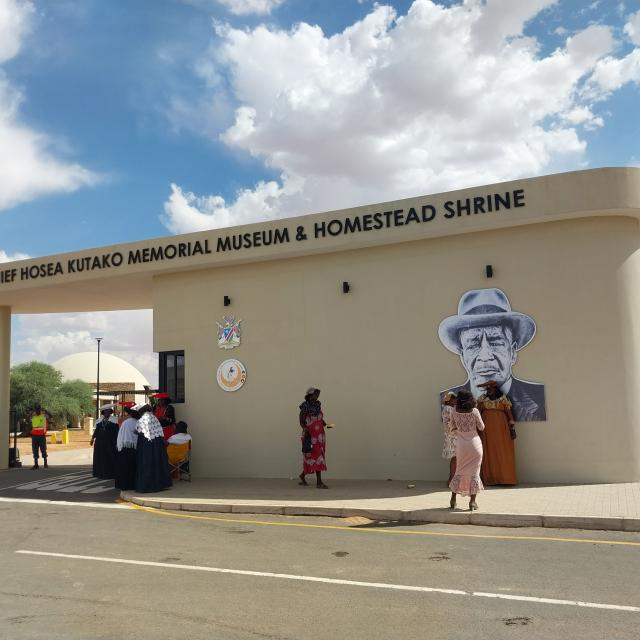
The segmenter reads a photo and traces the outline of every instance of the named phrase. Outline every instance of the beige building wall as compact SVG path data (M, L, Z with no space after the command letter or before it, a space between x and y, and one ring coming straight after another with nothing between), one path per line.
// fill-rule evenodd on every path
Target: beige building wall
M639 385L640 331L640 234L636 218L596 217L512 227L318 255L154 277L154 350L185 349L186 403L176 406L178 418L186 420L194 437L194 473L199 476L294 477L302 470L297 409L307 386L321 387L326 420L338 424L327 436L328 477L446 480L447 465L441 457L442 441L438 391L465 381L466 374L458 358L443 347L436 332L442 318L456 313L459 296L473 288L498 287L507 294L514 310L533 316L538 328L535 340L519 353L515 376L546 384L547 422L519 423L516 449L520 482L631 481L640 479L640 424L635 396ZM247 384L236 393L223 392L216 383L216 368L227 357L237 357L247 368ZM242 345L231 352L217 348L216 321L231 313L242 320ZM493 264L495 276L487 280L483 268ZM341 281L349 281L352 291L343 295ZM232 306L223 307L223 295L231 296Z
M307 386L320 386L327 419L339 426L328 434L329 476L444 479L447 465L440 458L442 440L437 391L465 382L466 375L457 357L442 347L436 331L441 319L455 313L461 294L475 288L498 287L506 293L514 309L533 316L539 329L534 341L519 353L515 376L546 384L548 422L520 424L516 447L521 481L619 481L640 479L640 435L635 396L640 385L640 168L604 168L547 176L226 229L206 231L7 263L0 270L0 410L0 432L8 433L8 383L10 314L154 308L155 350L185 349L187 403L177 406L179 418L187 419L196 438L195 471L199 476L296 476L301 464L297 407ZM248 368L248 383L237 393L223 393L214 378L222 359L237 356ZM216 348L216 324L226 312L243 319L243 345L229 353ZM451 214L456 202L488 202L489 195L510 193L513 206L483 213ZM289 241L232 248L230 238L259 238L265 232L288 234ZM319 227L330 229L359 219L362 231L313 233ZM412 210L435 214L422 222L394 222ZM384 215L394 223L371 230L372 217ZM0 446L0 468L6 466L6 443ZM485 278L485 264L494 265L495 278ZM350 294L341 293L343 280L352 285ZM232 306L224 308L223 295L231 296Z

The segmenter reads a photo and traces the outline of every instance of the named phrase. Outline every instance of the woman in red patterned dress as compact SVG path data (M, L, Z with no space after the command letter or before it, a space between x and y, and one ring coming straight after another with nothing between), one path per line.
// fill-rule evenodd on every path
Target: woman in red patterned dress
M322 481L322 471L326 471L325 448L326 444L323 415L321 408L321 404L318 399L321 390L314 388L309 388L305 395L305 400L300 406L299 422L303 431L301 439L303 446L303 471L299 476L301 485L307 485L306 474L316 473L317 488L322 489L329 488Z

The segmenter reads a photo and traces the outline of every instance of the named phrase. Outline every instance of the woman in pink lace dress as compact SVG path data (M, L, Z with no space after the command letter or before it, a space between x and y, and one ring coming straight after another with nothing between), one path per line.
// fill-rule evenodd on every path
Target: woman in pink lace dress
M470 392L460 391L457 396L456 405L449 418L452 430L456 433L456 472L449 485L452 492L450 507L455 508L457 495L470 496L469 511L477 510L476 495L484 489L480 476L480 471L483 454L482 443L479 436L479 431L484 431L484 424Z

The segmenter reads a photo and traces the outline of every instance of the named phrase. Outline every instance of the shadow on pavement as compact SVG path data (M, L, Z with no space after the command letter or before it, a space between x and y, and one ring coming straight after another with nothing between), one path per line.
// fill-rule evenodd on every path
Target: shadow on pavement
M92 477L91 465L52 465L47 469L43 468L40 460L40 470L31 470L33 460L23 461L24 467L0 471L0 498L11 499L31 499L54 501L87 502L114 502L119 496L119 491L115 489L113 480L102 480Z
M300 502L319 504L325 502L334 502L344 500L376 500L388 498L413 498L448 491L444 483L398 480L387 481L377 480L327 479L330 489L326 491L317 490L313 484L306 486L299 486L296 479L270 478L266 479L250 478L194 478L193 483L176 482L167 494L172 498L195 500L201 498L207 500L235 500L239 501L276 500L294 504Z

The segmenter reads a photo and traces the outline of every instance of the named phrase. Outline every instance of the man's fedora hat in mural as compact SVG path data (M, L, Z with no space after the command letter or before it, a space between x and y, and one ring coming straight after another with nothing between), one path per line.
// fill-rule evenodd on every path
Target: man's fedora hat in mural
M461 298L458 305L458 314L444 319L439 325L438 334L443 345L452 352L460 354L462 350L459 337L461 330L485 326L506 325L510 326L513 332L513 338L517 345L516 350L521 350L532 340L536 332L536 325L533 319L527 315L512 311L508 298L502 290L494 288L467 291Z

